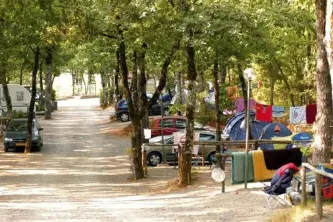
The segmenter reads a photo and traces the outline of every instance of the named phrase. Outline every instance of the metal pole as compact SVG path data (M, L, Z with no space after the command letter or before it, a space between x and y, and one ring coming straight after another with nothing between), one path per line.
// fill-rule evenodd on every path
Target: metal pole
M248 156L249 138L249 121L250 99L251 81L250 77L248 80L247 97L247 102L246 119L246 145L245 162L245 176L244 181L245 189L247 189L248 170Z

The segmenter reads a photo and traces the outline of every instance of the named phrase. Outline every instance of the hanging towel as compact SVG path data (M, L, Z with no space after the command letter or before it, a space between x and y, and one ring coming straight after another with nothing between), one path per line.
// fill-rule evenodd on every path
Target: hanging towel
M315 122L317 111L317 105L315 104L309 104L311 105L307 105L306 108L306 122L309 124L313 124Z
M267 169L274 170L279 168L284 165L288 163L293 163L297 166L300 166L302 162L302 154L300 150L300 148L291 148L293 149L273 150L264 150L263 152L265 164L267 168Z
M268 170L265 163L263 152L262 150L258 150L256 151L252 151L253 164L254 174L254 181L262 181L267 180L272 178L275 172L275 170Z
M298 107L290 107L290 123L293 124L305 124L306 122L306 106L300 106Z
M245 111L244 100L243 98L238 98L235 103L235 107L236 113L242 112ZM256 102L254 99L250 99L250 110L255 110Z
M245 152L233 152L232 155L232 184L242 183L244 182L245 174ZM254 180L253 166L252 155L251 153L248 153L248 182L250 182Z
M256 120L258 121L267 122L271 122L272 120L272 106L260 104L258 102L256 105Z
M285 108L282 106L273 106L272 109L272 116L275 117L283 117L285 113Z

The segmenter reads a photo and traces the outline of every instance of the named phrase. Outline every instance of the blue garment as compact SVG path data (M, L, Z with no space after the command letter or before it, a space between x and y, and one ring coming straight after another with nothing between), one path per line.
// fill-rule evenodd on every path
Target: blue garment
M272 116L275 117L282 117L285 113L285 108L282 106L273 106L272 109Z

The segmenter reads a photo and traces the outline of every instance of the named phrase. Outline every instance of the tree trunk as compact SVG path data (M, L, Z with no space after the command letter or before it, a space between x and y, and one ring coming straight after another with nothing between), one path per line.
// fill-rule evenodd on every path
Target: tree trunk
M120 68L120 64L119 51L118 49L116 53L117 63L115 73L115 88L116 102L118 102L121 98L123 96L119 95L121 94L119 90L119 80Z
M221 64L221 74L220 81L221 85L225 84L227 75L227 67L225 63L223 61Z
M3 93L6 103L7 113L7 117L10 118L12 117L12 112L13 112L11 99L7 83L7 73L6 75L7 69L7 60L3 58L0 64L0 81L2 85L3 89Z
M43 79L43 62L40 62L39 69L39 77L40 93L41 93L40 96L39 100L40 102L40 106L43 107L44 107L45 103L44 98L44 94Z
M274 93L275 83L275 79L271 77L270 82L270 104L271 106L274 105Z
M317 103L316 131L316 134L314 143L313 164L324 163L329 163L331 158L332 136L332 125L333 123L332 118L333 114L332 101L332 92L331 77L329 71L328 57L325 46L325 29L326 1L316 0L316 22L317 44L317 64L316 71Z
M176 97L177 104L182 104L182 90L183 92L182 85L182 80L181 75L182 75L180 71L178 71L177 74L177 92L178 90L177 99Z
M23 83L23 76L24 72L25 60L24 60L21 66L20 73L20 85L24 84Z
M109 92L109 100L108 102L110 105L114 103L114 95L115 91L114 86L114 76L112 73L109 79L108 78Z
M222 110L220 110L220 89L218 79L219 79L218 72L218 59L217 56L214 62L213 69L214 84L215 96L215 110L216 130L216 141L221 141L221 125L220 127L221 120L221 116ZM220 157L221 149L221 145L216 145L216 167L218 168L222 168L221 163L221 155Z
M280 64L278 64L278 68L282 77L282 79L286 86L289 92L291 104L293 106L295 106L295 101L294 96L292 92L292 90L290 86L286 76Z
M105 108L107 107L107 94L106 85L107 81L106 83L106 78L105 74L103 70L102 69L100 73L101 77L101 81L102 89L103 97L101 103L102 103L102 107Z
M238 75L241 85L243 97L244 99L244 111L248 110L247 109L247 89L245 79L243 75L243 72L242 67L240 63L237 63L237 67Z
M75 94L75 77L76 79L75 75L76 76L73 70L71 71L72 79L72 96L76 95Z
M185 146L183 151L181 155L182 157L179 164L179 180L178 187L186 187L191 181L191 161L193 145L194 127L194 120L196 100L196 82L197 74L195 64L195 52L194 47L192 43L193 39L193 30L190 30L189 37L189 41L186 48L187 54L188 76L187 74L188 86L188 96L186 110L187 124L186 129L186 133Z
M39 64L39 58L40 50L38 46L35 52L35 56L34 65L32 73L32 88L30 105L29 106L28 117L27 132L28 130L27 136L27 140L24 153L30 153L31 151L32 132L34 113L35 102L36 92L36 80Z
M51 71L52 59L52 49L50 48L48 48L46 60L46 67L45 86L45 106L45 119L51 119L52 117L52 113L51 115L52 109L52 75Z
M3 88L3 92L6 103L7 111L7 116L8 118L12 118L13 112L12 104L10 95L6 79L6 74L0 74L3 75L2 84Z

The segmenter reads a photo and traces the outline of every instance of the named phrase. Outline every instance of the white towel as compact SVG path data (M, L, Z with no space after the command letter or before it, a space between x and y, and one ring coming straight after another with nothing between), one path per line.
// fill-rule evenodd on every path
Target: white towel
M297 107L290 107L290 123L293 124L306 124L306 106L301 106Z

